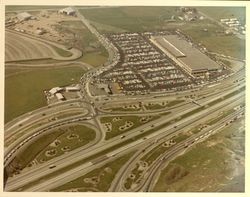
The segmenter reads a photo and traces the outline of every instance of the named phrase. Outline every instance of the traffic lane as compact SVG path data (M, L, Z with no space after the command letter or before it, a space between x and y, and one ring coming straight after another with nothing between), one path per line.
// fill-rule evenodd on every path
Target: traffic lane
M48 124L44 125L39 128L35 128L32 134L32 135L29 133L24 134L22 137L15 141L15 144L12 144L6 149L4 163L5 167L10 161L12 157L13 159L15 155L19 153L16 152L20 152L24 144L25 144L33 139L38 136L39 136L45 132L47 132L51 130L52 129L58 128L64 126L73 122L78 122L84 120L86 120L86 117L81 115L77 115L71 117L62 119L54 122L49 122Z
M77 102L65 103L64 102L59 104L51 106L47 106L27 113L21 116L20 116L12 121L11 121L6 124L5 125L5 135L9 135L7 134L15 131L19 128L19 124L24 123L27 121L35 120L45 114L45 116L48 114L52 114L56 112L61 109L69 109L77 105L77 107L80 103L81 102Z
M38 124L43 121L46 120L48 120L55 117L69 113L76 112L83 112L80 114L85 115L89 114L88 113L88 110L81 107L72 107L74 108L60 109L55 110L57 111L47 113L47 112L42 113L41 116L39 113L38 117L34 117L31 119L25 121L25 124L22 124L22 126L18 126L18 128L14 129L16 130L6 135L5 136L5 141L12 137L14 137L17 133L19 136L19 133L32 127L35 125L37 125L37 127L41 127ZM43 115L44 114L46 115ZM70 117L70 114L69 115Z
M74 105L76 103L80 103L82 102L81 99L76 99L72 100L64 101L63 103L59 103L51 104L47 106L36 109L30 112L28 112L10 121L5 124L5 131L7 132L9 128L10 127L20 121L28 117L32 114L35 114L43 112L45 110L53 109L59 106L59 107L63 105L69 105L73 104Z

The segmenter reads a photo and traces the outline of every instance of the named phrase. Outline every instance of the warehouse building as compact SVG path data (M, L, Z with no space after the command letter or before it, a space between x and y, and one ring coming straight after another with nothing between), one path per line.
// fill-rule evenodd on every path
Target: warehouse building
M194 77L200 76L206 74L219 71L221 69L219 65L214 61L195 47L192 44L176 35L166 35L164 36L152 36L150 40L154 44L173 60L183 69L190 75Z
M26 12L22 12L22 13L17 14L17 17L19 21L26 21L30 19L31 19L32 15Z
M68 7L63 9L62 9L58 11L61 15L62 14L73 16L77 13L76 12L72 7Z

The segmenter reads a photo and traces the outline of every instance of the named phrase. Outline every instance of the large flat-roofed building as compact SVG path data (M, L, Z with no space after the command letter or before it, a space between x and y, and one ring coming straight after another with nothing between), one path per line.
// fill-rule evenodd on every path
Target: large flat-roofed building
M19 21L25 21L31 19L32 15L26 12L22 12L22 13L17 14L17 17Z
M164 36L152 36L150 40L167 55L172 59L181 67L189 73L190 75L195 76L207 73L208 72L214 72L220 70L221 66L211 59L206 55L199 50L190 43L177 35L166 35Z

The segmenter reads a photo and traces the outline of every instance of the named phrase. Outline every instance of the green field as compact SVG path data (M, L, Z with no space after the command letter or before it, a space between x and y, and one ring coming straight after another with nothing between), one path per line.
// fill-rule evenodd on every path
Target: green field
M60 9L66 7L64 6L46 6L36 5L38 6L30 5L7 5L9 6L5 6L5 11L15 11L30 10L48 9Z
M198 7L198 10L207 15L217 20L219 20L223 18L238 18L241 22L245 23L246 19L246 9L243 7Z
M86 10L81 10L81 13L88 19L92 21L97 22L101 24L107 25L108 27L102 27L98 29L103 32L107 32L114 31L118 32L125 31L141 31L150 30L153 28L160 28L161 26L160 22L161 20L160 18L164 16L164 18L170 18L175 12L175 7L145 7L141 6L139 7L121 7L115 8L95 9L95 11L91 10L92 9ZM111 26L115 27L116 29L110 27ZM95 26L98 28L98 25Z
M63 148L66 146L69 147L69 151L66 152L68 152L85 145L89 143L91 141L95 139L96 135L94 130L86 126L80 125L76 125L78 126L73 126L63 129L66 130L63 134L55 139L60 141L60 144L57 146L56 147L52 146L48 146L42 150L40 154L36 157L37 162L41 162L41 160L46 161L47 161L55 157L57 157L65 153L62 149ZM56 154L50 157L47 157L45 153L51 150L56 150ZM68 139L67 136L71 136L69 135L74 134L78 136L77 138Z
M230 189L234 188L234 191L244 192L244 185L237 185L236 178L240 183L244 182L244 152L245 148L244 141L244 131L239 131L239 127L244 127L244 119L235 121L230 127L227 127L219 133L212 136L207 140L196 145L188 152L184 155L180 156L174 160L163 170L159 179L153 191L162 192L166 191L173 192L195 192L202 191L206 192L219 191L224 189L224 187L228 189L227 191L233 191ZM232 154L233 151L236 155Z
M209 51L218 53L242 59L245 59L245 40L243 40L233 35L225 35L218 33L215 32L218 31L223 31L223 29L217 25L215 24L211 24L207 25L201 22L199 25L194 24L194 25L179 27L182 31L188 35L190 35L195 42L203 44L208 50ZM207 32L203 31L203 29L207 29L209 31Z
M77 48L83 51L83 56L76 60L78 61L82 61L87 63L93 66L100 66L106 62L108 57L108 54L105 48L101 45L97 39L86 27L81 21L64 21L59 24L61 25L56 25L56 30L64 34L69 34L74 36L74 40L70 40L65 44L68 46Z
M131 152L112 161L99 168L96 169L90 172L85 175L78 178L59 187L52 190L53 191L65 191L75 189L80 192L96 191L103 192L107 192L110 186L112 181L119 170L131 157L134 153L135 152ZM84 178L92 178L98 182L96 184L90 183L86 183L84 182Z
M65 67L63 68L39 69L27 70L23 73L17 73L23 70L21 69L12 70L10 71L7 67L6 73L12 72L12 73L16 72L16 74L5 78L5 123L20 115L25 113L36 109L46 105L46 100L43 91L50 89L57 86L63 86L68 85L73 83L77 83L85 71L79 67Z
M103 52L89 52L82 55L84 56L76 61L82 61L95 67L97 66L101 66L102 65L107 61L108 57L108 53L105 51Z

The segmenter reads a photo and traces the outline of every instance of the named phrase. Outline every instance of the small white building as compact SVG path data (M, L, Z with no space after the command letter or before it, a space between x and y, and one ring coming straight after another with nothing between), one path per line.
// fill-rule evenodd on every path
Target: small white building
M60 93L56 93L55 96L56 96L58 100L65 100L65 97Z
M65 88L66 92L80 91L80 87L78 86L70 86Z
M35 32L35 34L40 35L42 35L47 32L43 29L37 29Z
M69 7L62 9L58 11L58 13L72 16L76 14L76 12L72 7Z
M49 91L50 94L53 95L63 90L64 89L59 87L55 87L50 90Z
M25 21L31 19L32 15L27 12L24 12L17 14L17 17L19 21Z

